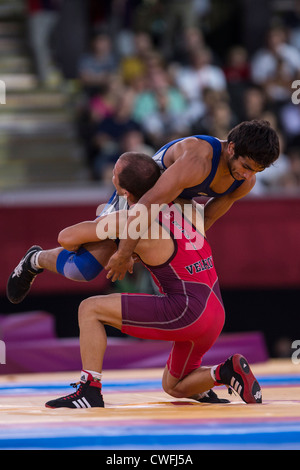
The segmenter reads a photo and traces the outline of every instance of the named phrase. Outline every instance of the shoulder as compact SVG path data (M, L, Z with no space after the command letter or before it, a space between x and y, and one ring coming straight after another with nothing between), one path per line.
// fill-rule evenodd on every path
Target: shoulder
M170 153L168 153L169 163L167 170L170 174L170 170L177 173L177 175L185 178L187 174L189 182L188 187L198 183L204 179L211 170L213 154L213 149L209 143L194 136L191 136L179 141L170 147ZM190 184L192 180L194 184Z
M209 142L198 138L195 136L190 136L181 140L174 144L174 150L176 153L178 158L182 156L189 158L193 158L198 157L196 158L202 160L206 158L210 159L213 155L213 151L212 147Z

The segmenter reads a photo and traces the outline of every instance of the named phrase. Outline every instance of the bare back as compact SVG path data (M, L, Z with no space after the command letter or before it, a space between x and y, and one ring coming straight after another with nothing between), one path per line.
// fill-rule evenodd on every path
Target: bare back
M148 229L144 236L140 238L137 245L136 244L135 252L142 260L142 261L151 266L156 266L164 263L174 254L174 243L169 231L160 224L159 225L157 218ZM177 199L175 203L179 210L183 212L186 219L190 221L200 234L204 236L204 215L203 208L201 205L194 202L187 204L185 200Z

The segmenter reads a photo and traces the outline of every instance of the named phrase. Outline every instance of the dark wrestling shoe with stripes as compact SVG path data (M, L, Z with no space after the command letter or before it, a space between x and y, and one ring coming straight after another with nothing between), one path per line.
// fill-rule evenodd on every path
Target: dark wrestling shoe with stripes
M15 304L22 302L27 295L30 289L32 284L36 277L39 273L43 272L43 269L36 270L31 267L30 259L35 252L42 251L42 248L38 246L32 246L26 253L14 270L10 276L7 283L6 292L8 300L12 303Z
M217 394L212 390L210 390L201 394L200 394L199 398L193 398L197 401L201 403L219 404L222 403L230 403L230 400L219 398Z
M235 354L218 366L215 371L216 382L219 384L223 384L228 386L230 390L237 392L245 403L262 403L262 395L261 388L257 380L253 374L247 361L241 354Z
M79 386L75 392L69 395L56 399L47 402L45 405L48 408L84 408L99 407L104 408L104 403L103 398L101 392L101 382L94 380L92 376L88 373L83 371L81 378L81 381L77 384L70 384L74 387Z

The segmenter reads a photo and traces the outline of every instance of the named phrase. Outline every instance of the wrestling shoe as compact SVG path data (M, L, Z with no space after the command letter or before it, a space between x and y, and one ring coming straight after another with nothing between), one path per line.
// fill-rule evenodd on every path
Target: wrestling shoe
M201 403L219 404L222 403L230 403L230 400L219 398L218 396L213 390L209 390L209 391L202 393L200 397L196 399L195 400Z
M10 276L8 280L6 289L7 297L11 303L16 304L20 303L27 295L36 276L44 270L42 269L33 269L30 262L31 256L35 253L42 250L42 248L38 246L32 246L27 252L16 267Z
M247 361L241 354L235 354L228 359L222 364L219 365L215 370L215 376L217 384L223 384L229 386L229 392L233 390L239 394L243 401L249 404L252 403L262 403L262 395L261 388L257 380L253 374Z
M79 383L71 384L71 386L76 387L79 385L78 389L73 393L63 397L49 401L44 405L48 408L77 408L104 407L104 403L103 398L101 392L101 381L95 381L92 376L88 372L82 371L81 379Z

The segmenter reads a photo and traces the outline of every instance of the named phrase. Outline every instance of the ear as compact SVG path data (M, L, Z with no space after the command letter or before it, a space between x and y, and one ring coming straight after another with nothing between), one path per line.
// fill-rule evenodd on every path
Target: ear
M229 142L228 145L227 149L228 149L229 156L232 157L234 156L235 152L235 144L233 142Z
M137 201L135 197L134 197L132 193L131 193L126 190L124 190L124 192L123 196L127 198L127 200L129 203L130 204L135 204Z

